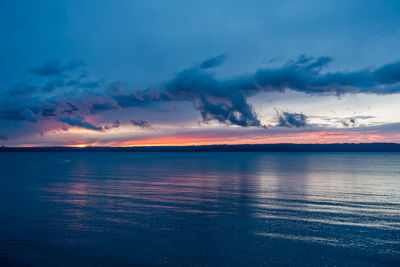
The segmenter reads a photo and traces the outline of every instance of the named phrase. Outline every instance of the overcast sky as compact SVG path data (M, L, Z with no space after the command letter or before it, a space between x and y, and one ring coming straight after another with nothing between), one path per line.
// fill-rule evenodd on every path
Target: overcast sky
M242 143L271 143L400 142L400 1L310 1L132 1L128 0L104 1L29 1L1 0L0 5L0 135L0 144L15 146L74 145L164 145Z

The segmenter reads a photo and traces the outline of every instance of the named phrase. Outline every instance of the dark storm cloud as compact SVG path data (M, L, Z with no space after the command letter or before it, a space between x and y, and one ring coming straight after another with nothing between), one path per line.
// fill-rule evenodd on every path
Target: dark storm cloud
M10 91L10 95L15 96L29 96L35 93L48 93L52 92L58 88L77 88L86 89L84 88L92 89L100 87L104 82L104 80L95 80L97 81L88 80L88 75L86 71L81 68L85 64L80 60L75 60L71 61L67 64L62 64L59 60L47 61L40 67L30 69L27 71L42 78L42 85L33 85L27 82L18 84Z
M147 121L141 120L137 120L131 119L133 120L130 120L132 124L132 125L136 126L140 128L151 128L151 124Z
M38 76L43 76L58 75L64 72L70 70L68 71L74 70L84 65L82 61L78 60L71 61L71 62L65 65L64 65L58 60L51 60L53 61L48 61L43 64L42 66L34 68L29 69L28 71L33 74L40 75Z
M343 71L333 72L323 72L324 67L331 62L331 58L327 57L312 58L303 55L279 67L258 69L254 74L242 75L228 79L217 79L212 69L223 63L225 56L221 55L207 60L199 64L181 71L170 80L156 87L152 87L142 90L130 90L123 82L116 82L103 86L104 80L89 81L86 74L84 79L80 77L66 80L62 71L75 69L81 66L76 63L63 66L54 63L42 66L37 72L51 76L49 81L44 81L44 85L36 86L26 86L25 92L23 83L1 97L0 102L6 102L1 108L0 120L28 121L33 122L45 119L52 119L91 130L100 131L108 128L90 124L83 119L87 116L112 110L149 105L156 105L161 102L174 101L191 101L200 114L205 122L216 121L220 123L245 127L265 127L252 107L248 102L248 98L258 93L275 91L284 93L287 89L310 94L340 95L350 93L391 94L400 92L400 63L387 64L374 70L365 69L348 72ZM280 125L286 127L301 127L305 125L306 117L300 113L284 113L281 117ZM37 88L43 88L37 98L27 97ZM61 89L51 96L47 96L47 91L54 91L55 86ZM135 126L144 127L139 125L132 122Z
M65 69L64 66L62 66L60 62L56 60L52 61L49 61L44 63L41 67L33 68L29 69L29 72L35 74L43 76L54 75L60 74L60 73L64 72Z
M205 69L207 69L217 67L223 64L223 63L226 59L226 56L224 55L220 55L215 57L214 57L204 61L200 64L200 68Z
M117 118L112 124L101 126L97 126L91 123L86 121L84 117L78 115L74 117L66 116L62 116L58 118L58 120L67 124L71 126L76 126L82 128L89 129L87 130L102 131L110 130L116 128L120 127L120 122Z
M66 85L65 82L65 77L58 77L54 79L53 79L43 86L41 88L44 93L48 93L53 91L57 88L64 87Z
M104 102L106 103L93 103L89 108L91 113L93 114L110 110L115 109L119 106L116 106L111 103Z
M25 113L25 110L20 111L18 110L3 110L5 109L1 110L0 117L1 120L12 121L19 121L28 120L24 113Z
M59 61L52 61L45 63L40 67L29 70L29 72L39 75L40 79L24 81L17 83L4 93L8 94L12 98L21 102L26 97L31 97L34 95L52 93L58 89L63 91L70 90L98 89L104 83L104 79L96 80L90 80L86 71L82 70L81 67L85 64L79 60L75 60L63 66ZM0 101L4 99L4 95L0 97Z
M222 123L244 126L251 126L258 127L262 126L256 114L246 100L246 90L254 89L254 85L246 79L242 78L228 81L220 81L216 79L212 73L197 67L194 67L180 72L175 78L165 84L160 94L161 99L176 100L188 100L193 101L194 105L200 112L204 121L208 121L215 120Z
M387 64L375 70L364 70L349 72L321 73L322 69L333 60L328 57L313 58L302 55L297 60L291 61L280 67L260 69L256 71L254 75L247 75L223 81L215 79L213 74L200 68L194 67L181 72L164 86L164 91L160 92L161 97L164 93L166 97L160 99L192 100L205 121L214 120L224 123L242 126L251 126L258 127L262 126L256 114L248 103L246 98L260 92L276 91L283 92L288 89L310 94L325 94L340 95L348 93L364 93L379 94L400 93L400 63Z
M68 102L66 104L67 107L63 110L63 113L72 114L79 111L79 108L75 105Z
M65 85L68 86L79 88L87 88L91 89L100 87L104 82L104 80L90 81L85 81L83 82L79 80L81 79L73 79L65 82ZM81 76L80 78L82 78Z
M387 64L378 69L374 71L374 75L376 76L377 81L381 84L392 84L396 83L400 81L400 62L396 62L391 64Z
M221 123L237 125L246 127L247 126L262 127L261 123L252 108L247 102L246 97L246 91L255 89L253 82L245 77L224 81L220 81L215 78L213 73L209 73L208 69L217 66L222 63L223 57L219 56L208 60L199 65L184 70L179 73L172 79L157 88L152 88L141 91L129 92L124 90L122 83L115 83L108 86L108 91L111 97L115 99L119 106L124 107L138 106L147 104L152 102L169 101L192 101L196 109L200 111L204 121L208 121L215 120Z
M59 120L60 121L72 126L75 126L91 130L98 131L102 131L103 129L102 127L94 125L86 121L85 121L84 117L78 115L74 117L64 116L58 118Z
M255 75L255 80L261 91L283 91L287 89L295 90L309 94L315 94L322 93L338 95L349 93L361 93L384 94L396 93L400 92L399 84L400 80L400 62L385 65L375 70L366 69L350 72L321 73L321 70L332 60L328 57L310 58L302 56L296 61L290 62L279 68L259 69Z
M36 110L36 111L31 108L25 106L32 104L28 101L29 100L23 99L27 101L23 103L18 103L15 101L9 101L0 99L0 120L7 121L24 121L35 122L37 121L39 116L37 113L41 112L41 110Z
M74 126L90 130L97 131L101 132L117 128L120 126L120 122L117 118L112 124L108 124L101 126L96 125L89 122L85 120L85 117L80 115L71 116L67 115L60 115L62 116L57 116L55 119L70 126ZM62 127L62 130L68 130L68 128L66 127Z
M305 127L307 124L307 116L302 113L294 113L284 112L278 116L278 126L281 127L297 127L295 128Z
M46 120L54 120L63 122L71 125L97 131L112 129L119 126L119 120L112 124L102 127L91 124L85 121L85 117L103 111L117 108L114 100L107 95L101 94L77 87L74 94L69 93L53 95L49 97L44 93L33 96L27 96L23 94L14 95L10 94L5 94L0 96L0 121L21 121L36 122Z
M192 101L201 114L204 121L216 120L221 123L236 125L244 127L264 127L251 106L247 101L247 98L260 92L268 92L273 91L284 92L289 89L309 94L321 94L340 95L348 93L360 93L383 94L396 93L400 92L400 73L400 63L389 64L375 70L363 70L348 72L322 73L323 68L331 62L331 57L321 57L315 58L302 55L296 60L290 61L280 67L259 69L252 75L245 75L226 80L218 80L209 69L222 63L222 58L218 57L207 60L198 66L191 67L182 71L169 81L155 89L147 89L142 91L128 92L118 89L109 91L121 107L137 106L152 102L177 100L184 101Z
M9 90L9 94L14 97L23 97L32 95L35 92L39 90L38 86L36 86L29 84L26 82L23 82L16 84L14 87Z

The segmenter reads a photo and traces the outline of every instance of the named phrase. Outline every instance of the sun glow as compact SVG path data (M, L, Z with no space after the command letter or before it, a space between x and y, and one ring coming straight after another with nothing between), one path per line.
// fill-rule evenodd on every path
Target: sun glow
M75 144L71 145L66 145L66 147L73 147L80 148L84 148L90 146L87 144Z

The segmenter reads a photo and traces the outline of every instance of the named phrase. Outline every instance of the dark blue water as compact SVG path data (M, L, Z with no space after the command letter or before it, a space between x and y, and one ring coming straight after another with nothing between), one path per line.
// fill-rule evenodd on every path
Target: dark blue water
M248 265L316 265L381 266L400 265L400 154L380 153L120 153L100 153L0 153L1 178L0 183L0 265L136 265L140 266L177 265L241 266Z

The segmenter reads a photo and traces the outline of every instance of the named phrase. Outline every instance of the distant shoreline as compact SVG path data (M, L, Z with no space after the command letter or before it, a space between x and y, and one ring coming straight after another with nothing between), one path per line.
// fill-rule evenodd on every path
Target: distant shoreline
M210 145L188 146L148 146L126 147L86 147L84 148L68 147L0 147L0 152L400 152L400 143L362 143L360 144L344 143L342 144L252 144L230 145Z

